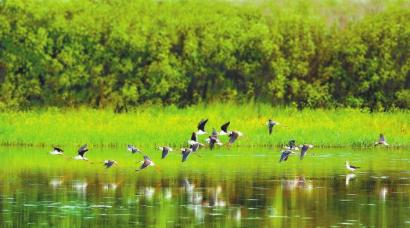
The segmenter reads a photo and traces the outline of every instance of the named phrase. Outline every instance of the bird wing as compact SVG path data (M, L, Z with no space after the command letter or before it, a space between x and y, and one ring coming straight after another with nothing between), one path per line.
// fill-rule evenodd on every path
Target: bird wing
M182 151L182 162L186 161L186 160L190 153L191 152L187 150L183 150L185 151Z
M168 155L169 149L170 148L164 147L163 146L162 155L162 159L163 159Z
M301 150L300 159L301 161L303 159L309 147L305 145L303 145Z
M379 143L380 142L384 142L385 140L385 139L384 135L380 135Z
M150 165L151 165L152 161L149 157L145 155L144 158L143 163L140 168L140 170L144 169Z
M191 136L191 140L193 141L197 141L197 137L195 132L193 132Z
M61 148L57 147L53 147L54 150L59 152L63 152L63 150Z
M268 128L269 126L269 134L271 134L273 129L273 125L271 124L269 124Z
M197 151L199 147L199 143L197 143L190 145L190 148L192 151L193 152Z
M106 161L105 160L104 164L106 167L107 168L111 167L112 166L114 162L110 160Z
M228 122L226 123L221 126L221 130L225 132L227 132L227 130L230 124L230 122Z
M279 162L286 161L287 161L288 158L290 154L290 151L286 150L284 151L283 151L281 155L280 160Z
M201 120L198 125L197 127L199 131L200 130L205 131L205 126L208 121L208 119L204 119L206 120Z
M87 144L85 144L78 149L78 155L83 156L84 156L84 154L88 151Z
M144 160L143 164L140 166L140 170L144 169L149 166L150 162L150 160Z
M133 152L135 149L136 148L132 145L128 145L127 148L130 152Z
M238 134L236 132L232 132L229 136L229 143L232 144L235 142L238 137Z
M209 137L209 142L211 151L214 147L215 142L216 144L217 139L213 136L211 137Z
M360 167L355 166L351 165L349 166L354 169L359 169Z

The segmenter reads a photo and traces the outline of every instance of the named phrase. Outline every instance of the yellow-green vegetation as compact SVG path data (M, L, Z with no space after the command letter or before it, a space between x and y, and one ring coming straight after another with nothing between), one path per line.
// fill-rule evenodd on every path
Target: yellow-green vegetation
M65 106L114 107L119 113L140 104L172 104L184 106L206 102L254 100L275 105L296 105L300 108L309 107L368 107L374 110L393 110L397 108L410 108L410 79L409 75L410 57L410 9L408 1L394 0L383 1L377 0L358 1L354 0L311 0L224 1L214 0L203 1L111 0L2 0L0 4L0 110L24 110L34 107Z
M240 130L244 135L233 146L269 146L285 144L291 139L295 139L298 143L309 143L318 146L373 146L380 133L384 133L388 142L393 146L410 146L410 115L408 111L373 113L351 109L323 110L314 110L306 109L300 112L295 108L277 108L261 104L236 105L232 104L215 104L213 105L199 105L181 109L173 106L163 107L142 107L132 112L117 114L107 110L98 110L86 108L61 110L51 109L40 111L0 113L0 143L14 145L20 144L76 146L86 143L91 145L110 146L123 146L127 144L133 144L144 149L149 149L159 145L184 146L201 119L209 118L206 129L209 134L214 126L219 131L220 126L227 121L231 121L230 130ZM281 124L274 127L272 135L268 134L266 123L270 117ZM223 142L227 141L227 136L219 136ZM199 136L202 142L208 136Z

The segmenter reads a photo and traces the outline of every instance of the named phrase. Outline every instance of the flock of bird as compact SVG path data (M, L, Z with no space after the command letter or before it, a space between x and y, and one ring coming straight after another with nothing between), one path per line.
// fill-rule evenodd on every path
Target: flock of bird
M227 122L220 127L221 131L218 133L214 127L212 133L204 140L212 151L216 145L221 146L224 144L220 141L219 136L227 136L229 139L228 146L232 145L237 139L244 135L239 131L235 130L229 131L228 129L231 122ZM182 162L185 162L190 154L195 154L198 156L195 152L205 145L198 141L198 136L207 134L205 127L209 119L205 119L200 121L197 127L197 131L192 133L190 140L187 143L187 147L181 148ZM300 160L303 159L309 149L314 146L310 144L303 144L299 146L296 145L296 140L291 139L281 152L281 154L279 162L287 161L291 154L295 154L300 148ZM132 145L128 145L127 150L134 154L139 153L143 156L143 160L139 162L140 166L136 171L142 170L150 166L155 166L154 162L146 155L143 154L141 150ZM78 149L77 154L74 158L76 160L83 160L88 161L84 154L89 150L86 143ZM162 159L166 158L169 152L174 150L168 146L161 146L157 148L162 152ZM267 125L269 134L272 134L273 128L280 123L269 119ZM106 168L109 168L113 166L119 166L115 160L105 160L103 163ZM64 155L64 151L59 147L53 147L53 150L49 153L52 155ZM389 146L383 134L380 134L379 140L374 145L382 145ZM355 171L361 167L350 165L348 161L346 161L346 168L350 171Z

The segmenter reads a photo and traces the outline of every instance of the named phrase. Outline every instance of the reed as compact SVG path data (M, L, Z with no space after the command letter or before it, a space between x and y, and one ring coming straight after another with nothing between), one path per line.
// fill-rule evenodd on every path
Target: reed
M244 135L233 145L243 147L278 146L286 143L291 139L295 139L298 143L310 143L316 146L329 147L351 146L368 147L373 146L378 137L379 133L384 133L389 143L393 146L401 147L410 146L410 113L406 111L375 113L352 109L323 110L319 109L314 110L306 109L302 111L292 108L282 108L259 104L238 105L234 104L214 104L210 105L199 105L181 109L172 106L166 107L145 107L123 114L116 114L108 110L98 110L86 108L60 110L52 109L23 112L6 112L0 113L0 143L4 145L14 145L46 146L57 145L74 147L86 143L92 146L107 147L123 146L127 144L133 144L144 149L151 149L159 145L184 146L200 120L207 117L209 121L205 129L209 134L214 126L219 131L219 127L227 121L231 121L230 129L242 131ZM267 133L266 121L270 118L282 124L275 127L271 136ZM227 136L221 136L222 141L227 142ZM204 140L207 136L202 136L199 140Z

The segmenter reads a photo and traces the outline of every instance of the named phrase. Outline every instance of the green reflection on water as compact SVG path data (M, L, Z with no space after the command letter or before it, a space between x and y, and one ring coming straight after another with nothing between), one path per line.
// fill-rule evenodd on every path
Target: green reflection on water
M57 226L61 227L90 226L145 226L149 225L158 227L207 225L220 226L269 226L273 227L322 226L326 227L352 225L357 226L396 227L408 225L410 221L410 159L406 151L379 148L368 150L313 148L302 162L295 155L285 163L278 163L279 155L278 149L254 148L237 148L200 152L202 156L190 156L186 163L181 163L179 153L170 154L164 161L160 159L160 151L149 153L157 168L151 167L141 172L135 172L140 156L128 153L123 149L93 149L88 156L94 163L72 160L67 158L48 155L48 151L40 148L1 148L0 169L0 223L4 226ZM121 164L119 168L105 169L101 162L106 159L115 159ZM344 164L345 160L362 167L357 173L351 174L345 170ZM66 151L75 151L75 148L66 148Z

